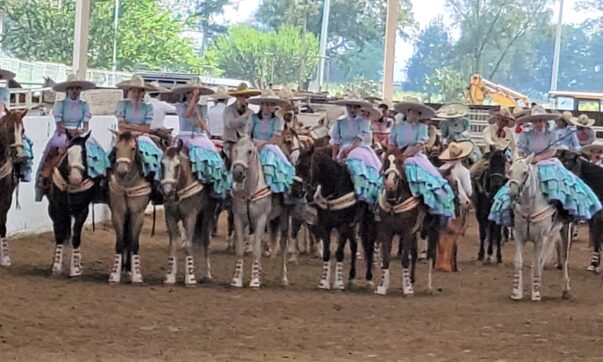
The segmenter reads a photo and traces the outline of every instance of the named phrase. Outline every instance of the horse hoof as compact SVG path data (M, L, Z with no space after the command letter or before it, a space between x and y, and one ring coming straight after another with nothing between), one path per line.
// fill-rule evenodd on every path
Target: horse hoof
M532 294L531 299L534 302L540 302L542 299L541 295L538 293L536 294Z
M163 283L167 285L174 285L176 282L176 276L172 274L167 274L164 279Z
M79 270L74 270L70 271L69 277L72 278L77 278L82 276L82 272L81 269L77 269Z
M58 276L62 274L62 266L57 264L54 264L52 267L52 275L54 276Z
M249 284L249 286L250 288L259 289L261 285L259 278L252 278L252 279Z
M333 285L333 289L336 290L345 290L345 285L343 281L336 281Z
M523 299L523 295L519 293L515 292L513 292L510 297L512 300L517 301L521 301Z
M295 256L290 256L288 260L288 263L292 263L296 265L300 264L299 263L298 258Z
M597 269L595 265L589 265L586 270L592 272L596 272L596 268Z
M386 288L382 286L378 286L374 293L378 295L380 295L385 296L387 293L387 288Z
M133 284L141 284L143 283L143 279L141 275L133 275L130 280L130 283Z
M569 300L571 298L571 294L569 290L564 290L562 293L562 299L567 300Z
M185 281L184 285L186 286L184 287L193 287L197 285L197 281L195 279L191 279L193 280Z
M112 284L116 284L120 283L121 275L121 273L112 273L109 275L108 282Z
M319 283L318 288L322 290L330 290L330 286L329 282L325 279L322 279Z
M213 282L213 278L210 276L203 276L201 279L200 283L205 284L209 284Z
M243 288L243 283L241 279L233 279L230 284L231 287L238 288Z
M491 256L488 256L485 260L484 264L489 265L491 264L493 259L492 258Z
M410 289L412 290L403 290L403 295L406 297L410 297L414 296L414 290Z
M11 260L10 256L6 255L1 258L0 259L0 266L4 267L8 267L11 266Z
M557 263L556 265L555 263L555 268L559 270L562 270L563 269L563 265L559 263Z
M281 286L284 287L288 287L289 285L289 283L287 279L283 279L281 282Z

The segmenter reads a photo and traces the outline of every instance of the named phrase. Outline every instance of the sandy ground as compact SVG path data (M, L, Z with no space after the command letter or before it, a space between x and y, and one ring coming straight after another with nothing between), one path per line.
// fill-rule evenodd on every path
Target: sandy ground
M590 257L585 240L586 230L581 228L581 238L573 247L571 275L573 290L572 300L561 300L561 272L550 268L544 274L544 300L540 303L510 301L513 244L505 245L503 265L480 266L473 261L477 246L474 220L460 250L461 273L435 273L433 296L425 293L426 265L419 265L415 297L404 298L400 290L400 266L395 262L392 272L393 285L389 296L381 297L363 289L341 292L323 292L316 288L321 270L321 261L304 255L299 265L291 265L289 275L291 286L284 290L278 283L278 260L264 259L265 285L261 290L235 290L228 287L234 264L234 256L224 253L224 238L220 235L212 246L213 283L192 288L163 286L161 281L166 269L168 253L166 233L162 221L157 235L151 239L148 219L143 233L141 252L145 282L144 286L108 285L106 281L113 252L113 233L109 227L99 227L95 233L86 230L83 244L84 276L78 280L50 276L53 242L50 234L11 240L13 266L0 272L0 360L43 361L122 361L130 360L175 361L355 360L362 361L534 360L603 360L602 328L603 324L603 284L601 278L585 271ZM248 281L250 263L246 263L245 273Z

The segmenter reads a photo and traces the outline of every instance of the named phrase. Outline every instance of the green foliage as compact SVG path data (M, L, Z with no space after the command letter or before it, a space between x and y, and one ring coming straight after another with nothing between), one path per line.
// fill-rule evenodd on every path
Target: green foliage
M366 79L361 77L358 77L349 82L342 85L342 89L344 94L356 94L362 97L373 96L381 93L380 84L371 80Z
M467 81L462 73L452 67L446 67L437 69L429 76L427 76L425 81L426 87L426 95L429 102L434 102L434 101L443 103L454 102L463 102L463 92L466 87Z
M202 72L206 68L211 67L194 54L190 41L181 39L179 34L183 29L184 23L175 19L169 12L159 7L155 0L121 0L118 36L117 70L131 71L138 69ZM8 53L22 59L47 61L70 64L72 56L74 23L75 0L63 0L60 9L55 3L44 0L33 0L26 2L19 0L7 0L2 9L7 15L7 30L2 40L3 47ZM112 65L114 1L96 0L91 5L88 63L90 67L109 69Z
M265 32L246 25L238 25L230 28L227 34L216 38L207 51L207 58L216 62L217 66L224 71L224 76L254 81L260 87L265 87L269 84L289 84L298 82L307 83L313 69L318 61L318 40L310 34L303 38L298 27L285 26L276 31Z

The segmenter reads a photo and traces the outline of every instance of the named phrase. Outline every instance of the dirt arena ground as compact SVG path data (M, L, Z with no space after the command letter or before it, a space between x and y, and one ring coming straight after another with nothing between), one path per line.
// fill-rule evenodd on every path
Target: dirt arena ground
M144 286L108 285L106 281L112 255L114 238L110 227L99 227L95 233L87 231L83 242L84 276L79 280L49 276L53 245L50 234L11 240L13 266L0 272L0 360L39 361L265 361L269 360L378 361L512 361L603 360L603 283L601 278L584 270L590 258L584 230L573 248L571 273L574 298L561 301L561 273L550 268L544 274L544 300L540 303L510 301L513 244L505 245L503 265L478 266L473 260L477 244L473 219L468 237L461 246L461 273L435 273L433 296L424 293L426 265L419 265L415 297L403 298L400 289L400 266L396 264L392 271L393 285L389 296L380 297L367 290L324 292L316 289L322 262L305 255L298 266L290 266L291 287L284 289L278 285L278 261L264 260L265 286L260 290L234 290L228 287L234 264L234 256L224 253L224 238L220 235L212 246L213 283L193 288L163 286L161 281L167 265L167 237L161 221L158 234L151 239L148 219L143 233L141 251L145 281ZM247 263L246 280L250 277Z

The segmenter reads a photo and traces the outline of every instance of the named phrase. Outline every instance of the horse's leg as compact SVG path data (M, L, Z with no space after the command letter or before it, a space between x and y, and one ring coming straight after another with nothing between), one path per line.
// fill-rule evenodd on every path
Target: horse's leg
M543 262L544 258L544 253L547 249L547 247L550 242L554 242L553 237L546 235L541 235L540 240L534 242L533 258L532 273L532 284L531 301L541 301L542 271Z
M1 205L0 214L0 266L7 267L11 265L11 260L8 241L6 237L7 233L6 222L7 224L7 216L12 198L8 196L8 200L5 199L1 201L7 205Z
M572 229L571 224L565 224L562 229L561 240L561 244L562 248L561 253L562 259L561 259L563 271L563 283L562 298L566 299L570 298L570 294L571 286L570 288L569 265L569 260L571 244L573 233Z
M180 235L178 221L177 217L175 216L176 210L172 209L177 207L171 207L166 206L165 211L165 217L166 223L169 239L169 245L170 255L168 261L168 271L164 279L165 284L171 285L176 283L177 267L177 245Z
M361 226L361 240L363 247L364 252L366 269L365 278L369 285L372 285L373 276L373 272L372 270L374 262L375 246L376 223L373 221L372 214L371 213L369 218L365 217Z
M215 221L212 217L208 217L213 213L206 211L202 210L198 217L195 228L195 233L194 240L200 240L202 255L202 264L204 267L202 281L205 282L210 282L212 279L210 259L210 253L211 233L208 231L212 229L213 224ZM214 202L211 200L210 204Z
M325 228L322 226L320 226L319 234L323 244L323 265L321 277L318 288L325 290L329 290L330 288L331 273L330 258L330 229Z
M289 233L289 223L292 207L282 206L283 211L278 219L278 225L277 225L280 230L280 251L282 260L281 269L281 286L287 286L289 285L287 273L287 256Z
M488 243L487 254L486 263L488 264L492 263L493 259L492 256L494 252L493 250L493 246L495 242L495 238L497 237L495 223L490 221L487 225L487 239Z
M116 239L114 259L110 274L108 279L109 283L119 283L121 279L124 246L125 237L125 233L128 229L125 224L128 221L125 198L120 200L116 200L110 203L111 211L111 217Z
M196 237L195 232L198 217L203 217L199 214L198 205L197 207L189 209L189 211L183 219L183 223L185 231L184 247L186 256L185 259L185 281L184 279L185 286L189 286L196 285L197 283L195 275L194 258L194 248L193 239ZM211 228L207 230L203 230L211 234L212 232ZM211 214L210 218L213 218Z
M414 294L413 286L412 284L410 267L411 259L411 251L413 240L413 236L409 234L400 236L401 259L402 271L402 287L404 295L410 295Z
M480 215L477 213L480 211L476 211L477 216L478 220L479 234L480 244L478 253L477 258L478 261L483 261L485 256L485 241L487 237L488 230L486 226L487 223L480 219Z
M139 284L143 282L143 279L141 269L141 262L139 254L139 238L144 222L144 210L149 201L146 199L143 201L138 201L145 205L136 209L138 210L132 210L132 216L130 220L131 226L131 242L130 246L131 258L131 283L135 284Z
M244 260L243 262L244 250L245 234L246 222L241 219L243 218L239 215L234 216L234 210L232 211L233 217L234 234L236 242L235 245L235 252L237 260L236 263L231 284L232 287L243 288Z
M343 275L343 263L345 252L345 246L348 240L350 240L350 252L351 256L350 275L350 282L355 276L355 266L357 247L353 247L352 234L354 233L348 225L339 228L339 237L338 244L335 256L336 257L335 278L333 285L333 289L338 290L345 290L345 285Z
M261 284L261 267L262 245L263 238L266 227L268 216L270 213L270 207L268 206L260 210L268 209L268 212L264 212L257 216L256 222L254 226L255 234L254 233L253 256L253 262L251 274L251 279L249 283L249 288L260 288ZM260 208L262 204L257 204L258 208ZM269 198L268 200L270 203L271 201Z
M235 251L236 237L236 227L234 222L234 218L232 210L232 206L231 208L227 209L227 236L226 240L227 242L227 246L226 250L227 252L231 252Z
M89 210L87 204L74 218L73 224L72 237L71 239L72 243L72 252L70 266L70 277L77 277L81 276L82 272L82 263L81 265L82 258L80 249L81 241L81 235L83 226L87 218Z
M70 237L70 214L61 209L58 201L52 200L49 204L48 211L53 223L53 228L55 239L55 247L51 271L53 275L60 275L62 272L63 264L64 246L65 242L69 242Z
M428 239L428 248L427 252L428 262L427 290L427 292L431 294L433 290L432 283L432 276L435 264L437 249L439 241L439 230L433 230L434 237ZM416 263L414 259L413 260L412 275L412 283L415 284L415 273ZM414 258L416 254L416 236L414 235L411 237L415 240L413 243L413 258ZM453 264L455 263L454 258L454 249L451 256ZM456 239L453 244L453 250L456 245Z
M603 236L603 229L601 226L603 219L598 213L589 221L589 239L593 246L593 251L590 264L587 269L588 271L597 272L600 264L601 254L600 256L601 243L601 239Z
M299 263L299 256L300 252L299 243L300 243L299 236L300 230L301 232L302 221L294 217L291 217L291 242L289 246L289 260L287 261L297 264Z
M523 255L524 239L522 234L518 233L515 240L516 244L514 263L514 270L513 287L511 297L511 299L515 300L519 300L523 299L523 277L522 273L523 269Z
M380 232L379 237L381 244L381 277L380 281L375 293L379 295L386 295L390 284L390 271L389 269L390 263L392 242L394 234L388 229L387 229ZM385 225L380 225L383 227Z

